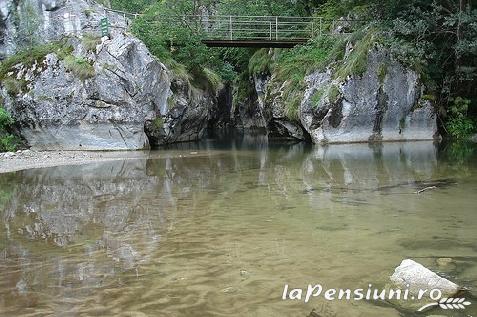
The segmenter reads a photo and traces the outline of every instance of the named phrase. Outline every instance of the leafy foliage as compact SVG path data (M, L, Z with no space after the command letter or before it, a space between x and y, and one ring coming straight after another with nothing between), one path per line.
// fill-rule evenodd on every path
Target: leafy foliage
M458 97L453 100L449 109L449 113L450 117L446 124L446 128L450 135L455 138L459 139L463 139L469 136L476 130L477 126L472 119L467 117L468 108L470 104L470 100Z
M16 151L18 145L16 144L18 143L17 139L14 135L10 134L5 134L7 135L1 135L0 138L0 152L12 152Z
M17 138L13 135L7 132L14 121L8 112L2 107L0 107L0 151L3 152L7 151L8 152L12 152L16 150L17 144Z
M138 13L143 11L150 5L156 2L155 0L101 0L110 3L106 3L106 6L108 6L114 9L119 10L125 11L133 13Z
M13 119L12 118L8 112L2 107L0 107L0 130L4 130L5 129L14 123Z

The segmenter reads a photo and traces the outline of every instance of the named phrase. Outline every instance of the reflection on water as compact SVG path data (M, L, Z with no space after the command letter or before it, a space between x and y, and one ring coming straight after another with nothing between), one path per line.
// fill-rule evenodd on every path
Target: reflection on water
M298 287L319 283L328 288L360 288L369 285L383 286L402 259L410 257L471 289L477 288L477 219L475 212L477 181L474 147L463 150L446 147L438 149L431 143L392 143L375 146L361 144L313 147L302 144L271 143L255 136L223 144L211 141L198 144L181 144L151 153L151 158L24 171L0 176L0 315L11 316L286 316L321 316L412 316L391 306L360 302L327 302L317 298L307 303L280 300L283 286ZM452 266L441 267L437 259L450 256L453 260ZM475 307L471 309L457 317L475 314Z

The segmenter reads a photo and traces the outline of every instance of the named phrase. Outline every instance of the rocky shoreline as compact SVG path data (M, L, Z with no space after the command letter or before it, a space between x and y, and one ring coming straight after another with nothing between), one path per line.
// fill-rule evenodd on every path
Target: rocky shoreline
M78 165L96 162L116 160L137 159L143 159L149 157L149 151L116 151L112 152L98 151L41 151L23 150L23 151L0 153L0 173L6 173L29 169L50 167L68 165Z

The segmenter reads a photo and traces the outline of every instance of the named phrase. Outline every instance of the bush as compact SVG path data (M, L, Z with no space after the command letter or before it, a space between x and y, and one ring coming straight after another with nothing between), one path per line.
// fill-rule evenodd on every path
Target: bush
M449 108L449 118L446 124L446 128L449 135L457 139L463 139L468 137L475 131L477 126L475 122L467 116L468 109L471 103L469 99L458 97L451 100L451 105Z
M448 130L449 135L457 139L464 139L470 136L476 129L476 125L474 121L472 119L464 117L458 117L460 118L455 117L457 118L452 118L447 122L446 126L447 132Z
M6 110L1 107L0 108L0 131L5 129L12 125L14 122L14 121L11 116Z
M77 77L83 80L89 79L95 75L95 71L93 66L85 59L81 57L76 57L72 55L70 55L64 58L64 62L65 68Z
M17 138L13 135L9 134L6 130L14 123L14 121L8 112L0 106L0 152L12 152L16 151L17 146L18 142Z
M14 135L8 134L7 134L3 136L0 136L0 152L15 152L17 148L18 143L17 139Z
M163 129L164 125L164 119L162 117L158 117L153 120L153 124L155 129L159 130Z
M223 85L221 77L215 72L208 68L204 68L203 71L205 76L213 91L217 91L223 88Z
M335 73L335 78L343 81L349 76L355 75L360 77L366 71L367 67L368 54L369 54L371 48L375 45L378 40L379 34L376 30L370 29L366 29L363 37L363 32L356 32L353 37L357 38L355 41L355 46L353 50L349 56L341 63ZM383 72L377 75L383 75Z

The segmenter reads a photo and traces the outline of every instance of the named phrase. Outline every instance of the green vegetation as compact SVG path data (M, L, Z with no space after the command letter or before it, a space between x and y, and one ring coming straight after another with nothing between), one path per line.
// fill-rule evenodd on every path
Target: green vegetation
M163 128L164 126L164 121L162 117L158 117L153 120L153 125L155 129L159 130Z
M96 46L101 43L101 39L100 36L90 33L86 33L88 34L83 35L82 42L82 44L87 51L93 51L93 53L96 49Z
M158 1L154 0L100 0L105 5L114 9L119 10L135 13L143 12L148 6Z
M8 132L11 126L13 125L14 121L8 112L0 106L0 152L11 152L16 151L18 141L16 137Z
M263 49L259 49L252 55L249 61L248 66L248 72L251 74L257 74L270 73L273 69L274 60L276 50Z
M89 79L95 75L95 71L93 66L85 59L81 57L76 57L72 55L69 55L64 58L64 62L65 68L77 77L83 80Z
M368 55L373 46L378 42L379 32L373 29L367 29L360 32L355 33L351 40L356 43L353 50L347 58L343 60L343 61L335 72L335 78L343 81L347 79L348 77L353 75L360 76L366 71L367 65ZM364 32L365 35L361 37Z
M31 67L35 63L40 63L48 53L56 53L61 60L68 55L70 55L73 50L72 46L65 40L42 45L37 45L28 49L22 51L0 62L0 81L3 81L6 77L12 77L8 75L11 71L15 76L15 71L14 67L19 64L22 64L26 67Z
M9 113L2 107L0 107L0 130L3 130L13 124L14 122Z
M466 138L476 131L477 125L473 119L467 116L468 109L471 102L470 100L458 97L451 101L451 105L449 109L449 120L447 121L446 128L449 134L453 137L457 139L464 139Z
M27 81L20 79L21 80L14 78L5 78L2 82L2 84L5 88L7 92L10 96L16 96L21 93L26 91L27 83Z
M332 104L336 103L341 95L339 88L335 85L331 85L328 92L328 97L331 104Z
M314 107L318 107L319 106L323 96L324 96L325 90L324 88L319 88L321 89L316 90L313 94L310 99Z

